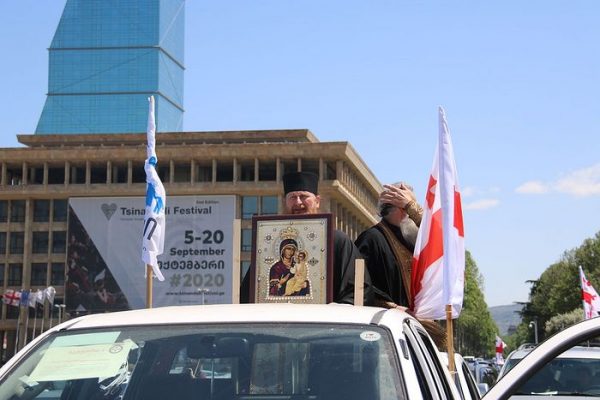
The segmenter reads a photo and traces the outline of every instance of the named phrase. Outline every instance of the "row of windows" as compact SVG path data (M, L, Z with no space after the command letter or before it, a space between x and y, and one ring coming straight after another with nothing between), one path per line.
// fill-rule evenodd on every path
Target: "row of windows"
M158 173L163 183L216 182L227 182L238 181L242 182L263 181L275 181L277 176L277 167L281 176L286 173L301 170L319 174L320 168L320 163L318 159L299 159L281 160L278 167L276 160L237 159L235 160L215 160L176 162L170 163L164 160L159 160ZM55 166L32 166L24 169L20 166L7 165L6 176L3 181L6 185L37 184L83 184L144 183L146 178L142 163L136 162L114 164L108 163L90 163L89 168L85 165ZM337 179L335 161L324 162L323 176L325 180Z
M49 251L53 254L64 254L66 251L66 231L53 231L50 236L50 232L32 232L32 254L47 254ZM8 254L15 255L19 255L24 253L24 232L0 232L0 256L5 255L8 249Z
M53 200L37 200L33 201L33 222L49 222L51 215L54 222L65 222L67 219L67 208L68 210L67 200L61 199L57 199ZM0 200L0 223L7 222L9 221L18 223L25 222L26 208L26 200Z
M57 286L64 285L65 281L65 263L31 263L31 276L29 284L31 286L43 286L50 285ZM4 286L5 282L7 286L14 286L16 287L23 286L23 265L18 263L11 263L9 264L0 264L0 287ZM48 277L48 270L50 274Z

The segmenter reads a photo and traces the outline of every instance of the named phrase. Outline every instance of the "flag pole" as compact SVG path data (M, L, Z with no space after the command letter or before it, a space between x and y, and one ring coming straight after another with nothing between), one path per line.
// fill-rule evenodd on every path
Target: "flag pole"
M37 316L38 313L37 300L36 300L34 308L34 322L32 332L32 339L35 339L36 335Z
M453 328L452 309L452 305L448 304L446 306L446 315L447 343L448 365L449 370L452 374L456 372L454 357L454 345Z
M153 302L153 284L152 280L153 276L153 269L151 265L150 264L146 264L146 308L152 308Z

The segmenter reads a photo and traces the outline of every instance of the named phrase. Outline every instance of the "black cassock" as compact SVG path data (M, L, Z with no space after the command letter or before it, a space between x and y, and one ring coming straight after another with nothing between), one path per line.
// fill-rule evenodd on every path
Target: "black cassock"
M377 226L373 226L360 234L355 243L359 251L365 260L366 270L369 271L374 293L376 298L380 298L386 301L390 301L402 306L409 307L408 297L404 288L398 263L390 246L384 235ZM412 253L413 249L404 239L399 228L390 224L387 224L394 234L407 249Z

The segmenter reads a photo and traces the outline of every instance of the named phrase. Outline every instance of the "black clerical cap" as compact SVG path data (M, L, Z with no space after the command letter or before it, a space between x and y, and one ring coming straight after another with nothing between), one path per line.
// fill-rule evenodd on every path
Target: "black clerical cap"
M305 191L318 195L318 181L319 179L317 174L310 172L306 172L294 172L288 173L283 176L284 194L297 191Z

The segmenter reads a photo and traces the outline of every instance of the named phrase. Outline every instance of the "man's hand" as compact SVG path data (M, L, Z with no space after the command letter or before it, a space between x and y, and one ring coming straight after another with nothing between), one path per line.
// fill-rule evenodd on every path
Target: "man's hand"
M403 209L411 202L416 202L416 198L413 192L411 187L403 183L397 185L384 185L384 190L380 196L380 201L383 203L388 203L393 205L399 208Z

